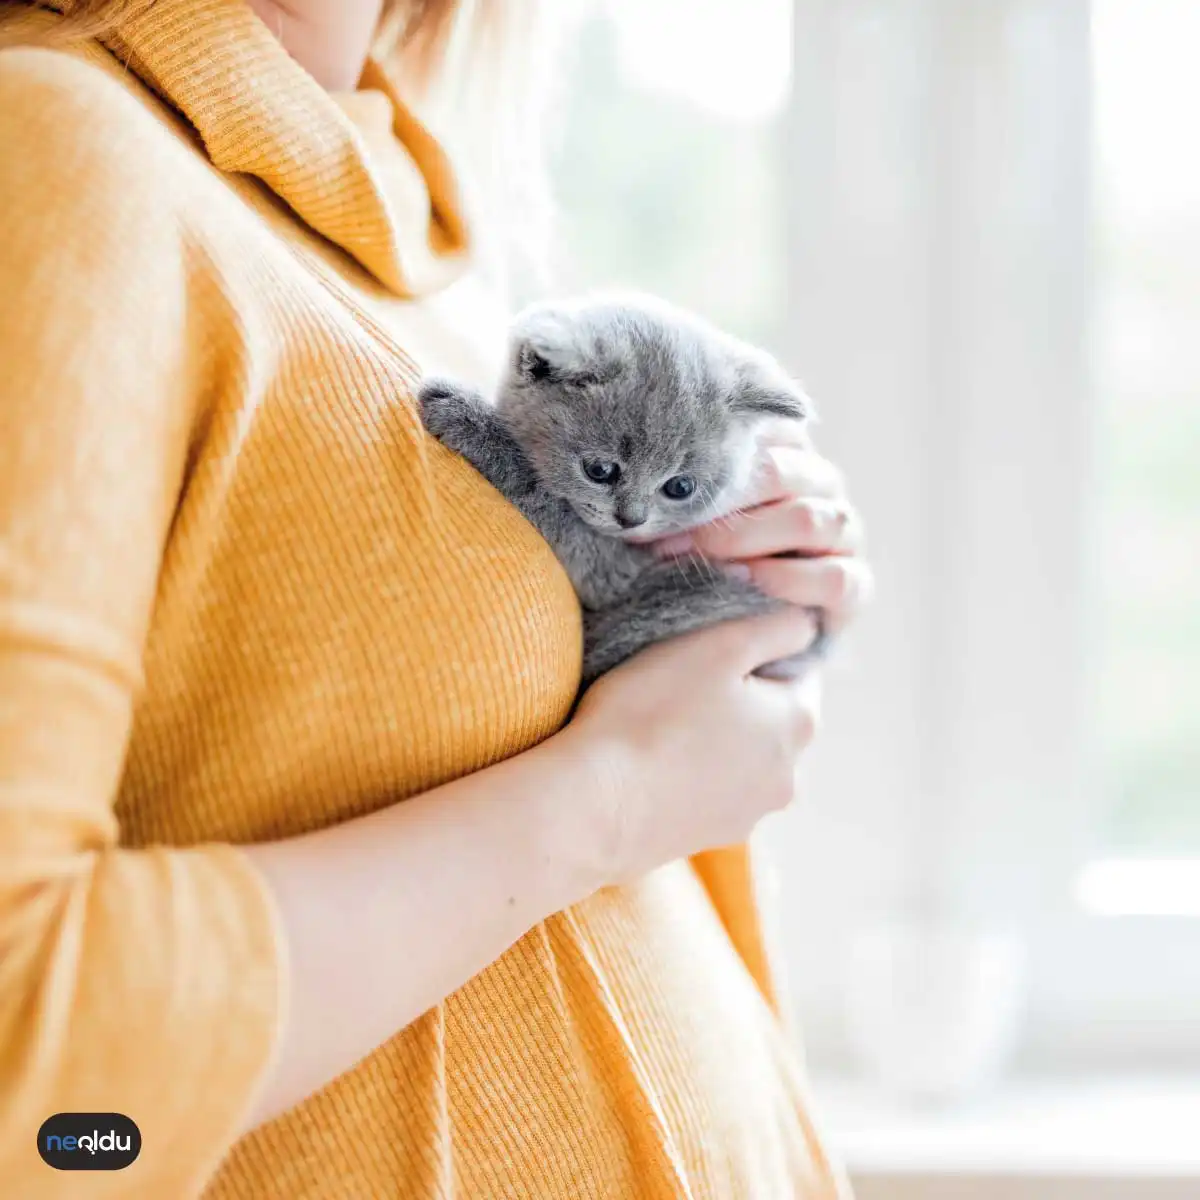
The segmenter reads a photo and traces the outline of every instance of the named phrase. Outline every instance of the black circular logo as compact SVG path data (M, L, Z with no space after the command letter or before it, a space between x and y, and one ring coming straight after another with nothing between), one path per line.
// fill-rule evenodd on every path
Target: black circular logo
M128 1166L138 1157L141 1147L141 1134L133 1120L119 1113L60 1113L48 1118L39 1129L37 1141L38 1153L47 1164L58 1170L118 1170Z

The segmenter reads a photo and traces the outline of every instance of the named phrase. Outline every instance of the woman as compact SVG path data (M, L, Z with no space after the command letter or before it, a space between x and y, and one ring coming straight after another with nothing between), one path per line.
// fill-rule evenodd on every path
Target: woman
M542 541L476 474L423 435L411 401L419 369L483 378L495 332L470 271L469 237L448 158L401 100L394 79L436 63L436 5L415 6L391 72L367 55L381 14L379 0L170 0L91 3L66 15L98 40L71 40L61 12L24 12L0 58L0 195L7 229L0 269L0 423L0 1176L13 1196L402 1197L833 1196L840 1188L811 1129L792 1053L777 1021L745 840L760 817L791 798L793 761L814 730L816 692L750 678L755 665L802 650L814 633L800 609L661 645L600 682L564 727L579 679L580 617L568 583ZM763 509L696 535L713 559L740 560L770 592L847 617L868 576L834 472L813 454L778 444ZM141 1127L142 1154L123 1172L57 1175L36 1157L37 1127L58 1112L123 1112ZM823 558L767 558L797 548Z

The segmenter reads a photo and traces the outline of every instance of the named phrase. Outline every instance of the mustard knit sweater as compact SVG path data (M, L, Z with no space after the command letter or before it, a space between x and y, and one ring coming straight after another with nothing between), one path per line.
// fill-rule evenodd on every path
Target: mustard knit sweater
M571 587L535 531L469 468L423 436L411 399L419 369L485 378L497 324L468 268L467 237L448 160L372 61L354 95L325 94L239 0L160 0L100 45L68 51L22 46L0 54L0 1192L13 1200L100 1197L323 1200L673 1197L773 1200L842 1194L810 1125L794 1055L775 1015L747 850L738 847L672 865L547 920L458 992L290 1113L234 1141L275 1049L286 964L266 889L237 846L341 822L524 750L564 721L578 682L581 627ZM127 1113L143 1132L140 1159L120 1173L56 1173L36 1155L39 1124L58 1111Z

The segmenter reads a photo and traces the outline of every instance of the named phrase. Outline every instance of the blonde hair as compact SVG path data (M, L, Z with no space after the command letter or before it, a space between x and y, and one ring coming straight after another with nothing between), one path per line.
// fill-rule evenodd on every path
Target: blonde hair
M478 246L485 268L496 282L527 297L548 284L554 213L544 158L545 117L555 92L560 44L576 13L569 0L419 0L419 11L407 0L400 0L385 11L376 53L395 68L393 78L405 97L466 173L465 186L473 203Z
M482 269L504 290L535 291L547 282L552 213L543 159L543 118L550 97L557 42L566 26L559 18L572 7L561 0L385 0L374 49L406 101L446 147L461 170ZM108 34L122 21L148 13L156 0L70 0L62 5L63 19L40 39L60 46ZM0 0L0 45L25 37L22 16L35 10L29 3Z

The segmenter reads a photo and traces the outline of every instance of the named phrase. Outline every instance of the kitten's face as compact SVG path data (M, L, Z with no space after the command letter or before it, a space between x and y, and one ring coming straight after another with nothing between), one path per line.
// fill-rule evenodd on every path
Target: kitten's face
M548 491L567 501L584 522L601 533L638 540L652 539L696 526L735 509L748 493L755 459L755 430L766 415L802 418L808 412L804 396L770 359L687 316L654 302L637 299L539 307L522 314L515 325L509 371L499 391L498 405Z

